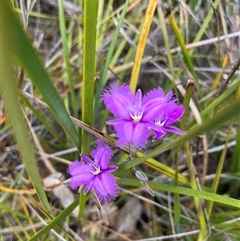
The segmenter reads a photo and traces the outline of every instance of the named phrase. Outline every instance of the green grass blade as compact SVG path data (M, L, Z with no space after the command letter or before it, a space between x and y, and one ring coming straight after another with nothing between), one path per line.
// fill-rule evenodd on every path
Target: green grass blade
M240 147L239 149L240 145L240 128L239 126L238 131L236 137L236 143L233 154L231 161L230 168L230 172L233 173L239 171L240 171Z
M49 122L43 114L32 105L26 96L24 96L23 92L20 92L19 94L21 98L29 108L30 109L31 109L33 113L44 126L49 133L51 133L62 145L64 144L64 140L63 139L59 137L59 133L57 133L57 132Z
M98 4L97 0L90 1L86 0L84 2L84 25L83 48L83 77L82 100L82 121L88 125L92 125L93 119L93 108L94 88L95 66L95 59L96 37L97 15ZM88 154L90 149L91 135L84 130L82 130L81 139L82 137L81 153ZM85 208L86 198L81 190L79 200L79 216L83 217Z
M64 56L66 69L68 84L69 84L71 99L71 105L73 109L74 116L77 116L77 109L76 102L77 104L75 97L74 84L70 62L70 52L68 48L68 42L65 23L64 9L63 4L63 0L58 0L59 18L60 29L62 42Z
M27 170L30 179L42 204L47 212L53 217L53 213L51 207L47 199L39 173L35 156L29 139L26 125L18 100L18 92L17 87L14 82L13 75L11 71L10 63L6 49L3 49L3 46L7 46L7 42L4 41L0 43L1 45L0 49L2 54L4 54L5 58L4 61L1 61L2 72L1 75L1 81L4 95L4 98L9 117L10 118L13 130L19 150L21 154L22 160Z
M185 110L184 114L181 118L180 123L180 129L185 130L186 128L187 123L186 119L187 121L187 116L189 116L189 109L190 101L192 97L194 85L194 81L190 80L189 79L186 87L186 92L185 92L183 105Z
M206 107L201 113L202 118L203 117L207 115L218 106L222 104L225 99L227 99L227 97L235 91L236 91L240 84L240 77L236 82L229 87L217 98L207 106Z
M43 235L52 229L62 221L66 219L66 217L70 215L71 213L76 207L78 203L78 200L76 200L71 204L58 215L50 222L43 228L33 235L28 241L30 241L35 240Z
M166 24L163 10L161 4L162 6L162 2L161 0L157 7L158 13L159 21L162 31L164 42L164 43L166 50L168 61L168 63L170 71L173 81L174 84L175 82L175 78L174 67L172 58L170 50L170 44L169 35L168 33Z
M126 55L124 60L123 65L126 65L131 62L134 56L135 49L133 48L129 48L129 49ZM125 77L127 73L126 69L124 70L123 70L118 74L120 75L118 75L120 79L124 79L124 77ZM137 43L139 38L139 36L140 35L136 34L133 40L134 43Z
M222 0L216 0L212 5L212 7L205 18L203 23L202 23L200 28L193 41L193 43L198 42L202 37L204 33L205 33L208 26L210 22L211 20L212 22L212 17L214 13L213 8L214 7L216 9L221 1ZM189 55L191 56L194 50L195 49L190 49L189 51Z
M180 46L181 47L185 62L188 67L188 68L192 74L200 92L200 96L202 96L201 90L201 86L199 84L198 77L194 69L193 63L191 59L187 49L183 38L175 20L172 14L170 13L168 16L169 21L176 37L177 41Z
M220 174L221 176L223 165L226 157L227 149L227 145L229 140L229 136L230 136L229 134L226 140L225 147L226 148L224 148L219 161L218 164L214 179L211 187L211 193L216 193L217 191L217 189L219 184L220 178ZM209 217L211 214L212 208L213 206L213 202L209 202L207 205L207 210Z
M196 190L189 188L178 186L176 186L149 181L148 184L153 190L166 191L166 192L177 193L183 195L190 196L206 200L212 201L223 204L238 208L240 207L240 200L221 195L215 194L208 192L204 191ZM125 185L133 187L141 187L141 185L139 181L135 179L130 179L122 178L117 181L119 185Z
M185 126L184 125L186 122L186 116L188 116L189 107L190 101L192 97L193 87L193 81L188 81L185 92L183 105L185 109L185 112L180 122L180 129L185 130ZM179 224L180 220L180 198L179 194L175 193L174 196L174 216L175 224ZM175 185L178 186L179 176L178 178L179 159L179 154L176 159L175 170ZM189 147L188 143L185 142L186 158L188 163L190 159L190 155L188 155ZM192 187L192 188L196 189L198 188L193 187L191 179L191 174L194 172L190 171L190 183ZM178 151L179 153L179 149L178 147Z
M20 235L19 235L17 231L16 232L13 226L12 221L13 220L10 221L8 217L7 216L7 215L2 216L5 218L3 219L6 224L11 228L13 234L16 236L17 240L22 241L23 241L23 240ZM4 240L4 238L0 239L3 240Z
M83 47L83 77L82 100L82 121L88 125L92 125L93 117L93 108L94 88L95 66L95 59L96 37L97 13L98 1L96 0L91 1L85 0L84 3L84 38ZM82 130L82 143L81 152L87 154L89 153L91 136L86 132Z
M7 206L2 203L1 204L1 209L15 216L25 220L26 218L26 220L31 219L33 221L37 221L37 218L32 216L29 216L18 211L12 209L12 207Z
M199 198L195 197L194 198L194 202L196 210L198 210L198 217L200 225L200 232L198 236L198 240L200 241L206 238L208 231L205 217L203 208L201 205L201 201ZM191 151L190 150L189 143L187 142L185 142L185 146L186 158L189 176L190 176L190 185L193 191L194 190L198 190L199 188L197 182L197 180L193 166L192 159Z
M37 55L36 51L34 50L21 25L17 19L10 6L8 1L3 1L2 5L4 9L2 16L3 20L4 18L3 29L4 31L2 35L6 40L7 46L11 54L19 64L24 67L30 78L33 83L38 89L53 115L60 124L77 148L80 148L80 143L79 138L76 130L72 123L60 96L53 85L51 80L45 70L42 63Z

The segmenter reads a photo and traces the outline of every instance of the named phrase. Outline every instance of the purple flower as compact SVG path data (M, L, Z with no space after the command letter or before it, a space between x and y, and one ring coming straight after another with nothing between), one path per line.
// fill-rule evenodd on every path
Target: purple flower
M173 97L173 92L170 92L165 95L163 90L159 87L150 91L142 98L142 93L140 89L134 95L128 85L123 84L119 87L116 83L112 83L108 88L106 88L102 96L104 103L110 111L116 118L112 120L107 121L107 125L113 125L117 136L120 138L117 143L121 146L127 144L132 145L137 148L141 148L146 144L151 133L150 130L152 129L157 137L161 137L168 131L170 131L179 134L183 134L180 129L170 126L173 122L180 118L184 111L183 107L176 104L177 99ZM171 108L172 112L168 112Z
M111 200L117 197L119 192L119 188L116 183L115 177L109 173L116 170L118 166L109 166L109 162L113 154L113 150L106 144L100 140L98 144L97 148L90 153L94 160L94 161L87 156L83 154L80 155L85 162L75 161L70 165L68 169L68 173L72 176L70 182L70 187L75 190L77 187L81 187L85 184L84 194L88 193L90 189L94 190L99 200L105 202L106 204Z

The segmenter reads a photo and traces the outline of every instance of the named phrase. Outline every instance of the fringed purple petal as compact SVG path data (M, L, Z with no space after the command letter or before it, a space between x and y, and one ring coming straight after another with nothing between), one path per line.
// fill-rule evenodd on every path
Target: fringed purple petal
M132 144L137 148L142 148L147 142L150 135L150 134L147 123L140 123L142 122L136 123L130 122L126 122L124 125L120 126L115 126L115 130L117 135L119 138L118 142L117 143L122 146L126 144Z
M158 139L162 137L166 134L166 132L165 128L157 125L153 123L152 122L150 126L149 126L154 133L156 139Z
M89 192L92 187L92 184L95 182L91 181L88 183L87 183L83 193L84 193L85 196L88 192ZM94 179L93 178L93 180L94 180Z
M166 115L168 116L167 120L165 124L166 126L170 125L175 122L181 118L185 111L184 107L182 106L178 106L176 105L171 112L170 110L169 113Z
M167 98L164 95L164 94L163 90L159 87L156 89L154 89L150 91L144 96L142 106L144 110L144 115L143 113L142 121L152 121L158 117L163 108L167 105L168 101L170 101L171 95L169 94Z
M76 189L76 188L89 182L94 176L92 173L93 169L94 170L92 166L89 166L89 165L82 162L76 161L74 161L68 168L68 173L72 176L70 180L70 184L69 184L72 189Z
M165 127L166 130L173 133L180 135L184 135L185 133L185 132L178 128L174 126L169 126Z
M135 95L134 102L134 108L139 112L141 110L142 104L142 91L139 89Z
M82 173L71 177L70 183L69 185L72 189L76 189L76 188L86 184L90 182L92 179L93 177L94 179L94 174L93 174L90 172L84 172L86 173Z
M144 97L143 96L143 100L142 104L144 105L153 99L160 98L165 98L164 92L162 88L161 87L157 87L159 88L156 88L146 93Z
M164 97L164 93L163 90L159 87L156 89L154 89L150 91L144 96L143 101L144 114L142 120L143 121L152 121L158 117L163 112L169 111L173 106L176 106L177 99L173 97L173 93L172 91L168 92Z
M173 91L169 91L165 96L165 99L169 102L175 102L173 103L177 102L178 99L174 97L174 95Z
M90 158L87 156L83 154L80 154L80 157L86 162L88 166L92 166L94 163L94 161Z
M97 148L90 153L91 155L94 159L95 163L99 164L101 170L105 170L108 166L110 160L113 155L113 151L104 141L100 140L99 139Z
M122 125L127 121L128 121L130 120L126 120L121 118L116 118L118 119L113 119L106 122L106 124L111 125Z
M134 95L131 91L129 86L123 84L120 86L117 85L117 83L111 83L109 87L104 90L104 92L101 97L103 101L106 106L115 117L120 117L128 119L130 119L129 110L132 106L134 99Z
M162 138L167 132L166 132L165 128L161 128L163 129L160 131L154 131L155 138L158 139Z
M95 177L92 186L100 202L102 201L106 204L110 202L108 201L114 200L118 195L119 191L119 187L117 186L115 178L110 174L106 173L108 172L104 172Z
M85 162L74 161L73 163L69 165L68 169L68 173L72 176L77 175L83 173L90 172L94 170L93 167L89 166L90 165L83 163Z
M108 173L113 172L119 168L116 166L109 166L106 170L105 168L105 172L110 172Z
M163 98L157 98L159 99L154 99L150 101L143 107L144 109L144 113L142 117L142 121L147 122L154 121L152 120L156 119L166 106L167 104L166 100Z

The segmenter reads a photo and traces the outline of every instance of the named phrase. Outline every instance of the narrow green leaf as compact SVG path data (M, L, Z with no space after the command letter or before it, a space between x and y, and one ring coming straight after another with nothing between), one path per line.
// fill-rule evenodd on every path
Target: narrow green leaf
M187 84L185 92L183 105L185 109L184 115L182 117L180 123L180 128L183 130L185 130L185 128L184 124L186 124L186 119L188 115L189 110L190 100L191 100L194 86L194 81L190 79L189 79Z
M200 28L193 41L193 43L198 42L206 31L207 27L208 28L210 21L212 21L212 17L214 13L213 7L214 8L216 9L221 1L222 0L216 0L216 1L212 3L212 7L208 12L207 16L205 18L203 23L202 23ZM195 49L190 49L189 51L189 55L191 56L194 50Z
M239 126L238 131L236 137L236 143L233 154L230 166L230 172L233 173L239 171L240 171L240 147L239 149L240 145L240 128ZM239 107L240 109L240 106Z
M5 9L2 12L2 19L4 19L3 26L3 33L0 35L3 36L5 40L6 46L11 54L19 64L24 67L33 83L38 89L53 115L60 124L77 148L81 147L78 135L76 130L72 123L60 96L52 83L52 82L45 70L42 63L37 54L23 30L23 29L20 23L17 19L10 6L10 1L3 1L1 6Z
M62 145L64 142L62 138L61 138L57 132L49 122L45 116L31 104L27 97L25 96L23 92L19 92L19 94L21 98L25 103L32 111L33 113L44 126L49 133L51 133Z
M185 130L184 124L186 123L186 118L188 115L189 106L192 95L193 87L193 83L195 83L191 80L188 80L188 82L185 91L184 100L183 105L185 109L185 112L182 118L181 117L180 128L183 130ZM179 224L180 220L180 199L179 194L174 193L174 216L175 224ZM178 186L179 176L178 178L179 158L179 154L176 159L175 170L175 185ZM188 143L185 143L186 155L187 163L189 164L191 159L190 160L189 149ZM191 180L193 180L192 176L193 172L190 170L189 169L190 177L190 182L191 186L193 189L197 189L195 184L193 187L193 184ZM195 203L199 202L196 199ZM177 147L179 153L179 146L178 148ZM189 168L190 165L188 165Z
M149 181L148 184L152 189L156 190L169 192L173 193L177 193L183 195L195 197L202 199L213 201L217 203L225 204L234 207L239 208L240 206L240 200L234 199L226 196L215 194L209 192L197 190L194 190L189 188L178 186L176 186ZM135 179L128 179L122 178L117 181L119 185L125 185L135 187L140 187L141 185L139 181Z
M96 36L97 14L98 1L96 0L89 1L85 0L84 3L84 38L83 47L83 77L82 100L82 121L88 125L92 125L93 115L93 108L94 88L95 66L95 58ZM87 154L89 153L91 136L83 130L82 133L82 145L81 152Z
M220 175L221 175L224 162L226 157L228 141L229 141L230 133L229 133L225 143L225 148L224 148L219 161L218 164L217 169L215 173L215 175L211 188L211 193L216 193L220 179ZM210 216L212 210L213 204L213 202L209 202L207 206L208 215Z
M238 80L229 87L217 98L207 106L206 106L204 110L200 113L202 117L206 116L207 115L218 106L222 104L224 100L226 100L228 96L234 92L239 86L240 82L240 78L238 78Z
M169 21L176 37L177 41L180 46L181 47L185 62L193 76L195 81L196 81L197 87L198 85L198 89L201 93L201 86L199 84L198 77L194 69L194 67L191 59L187 49L184 41L181 34L176 22L172 14L170 13L168 16ZM201 95L202 97L202 92Z
M37 221L38 219L38 218L33 216L29 216L13 209L11 208L13 207L9 207L5 205L2 202L1 205L1 210L4 211L5 211L12 214L13 215L23 219L29 220L30 218L33 221Z
M201 241L202 240L205 238L206 238L208 232L207 225L203 208L201 208L201 201L199 198L195 197L194 198L194 202L196 210L198 210L198 217L200 225L200 232L197 240ZM189 142L185 142L184 145L185 147L186 159L188 170L190 182L190 187L191 185L192 190L198 190L199 188L198 189L197 179L193 168L192 157L189 145Z
M159 19L159 21L161 28L162 32L167 55L169 68L170 70L173 81L175 84L175 78L174 67L172 58L170 50L170 44L169 33L168 33L166 24L164 14L162 7L162 1L158 1L160 2L157 7Z
M181 129L185 129L184 125L186 122L186 116L188 116L189 107L190 101L191 100L194 86L194 84L193 80L188 80L184 97L184 103L183 103L185 110L184 116L181 118L181 122L180 125ZM193 190L198 190L198 185L197 185L195 173L192 166L192 158L189 145L189 141L184 143L185 148L186 158L188 169L190 181L190 185ZM200 231L200 232L198 236L198 240L201 240L207 236L207 232L208 232L206 223L205 216L203 209L200 208L201 206L200 200L198 198L194 198L194 201L196 209L199 210L198 217L199 215ZM176 164L176 170L178 167L178 161ZM176 185L178 180L176 177L175 181Z
M78 203L78 200L76 200L66 208L50 222L43 228L33 235L28 241L36 240L38 238L52 229L62 221L66 219L66 217L70 215L70 214L76 207Z
M3 219L5 223L9 226L12 232L16 237L18 241L23 241L23 240L19 234L18 233L13 226L12 220L11 218L11 222L6 215L2 216L5 218ZM3 240L4 240L4 238L0 239Z
M83 77L82 100L82 121L88 125L92 125L93 119L93 108L94 88L95 66L95 59L96 37L97 13L98 5L98 1L94 0L90 1L86 0L84 2L84 26L83 49ZM91 135L83 129L82 132L82 138L81 153L89 154L90 148ZM84 212L86 199L84 195L82 190L80 193L80 199L79 207L80 205L79 215L83 218Z
M70 90L71 98L71 105L73 109L74 115L75 117L77 114L77 109L75 97L74 84L70 62L70 52L68 48L68 42L65 23L64 9L63 4L63 0L58 0L59 18L60 29L62 41L63 50L65 62L67 77L68 82Z
M32 146L28 137L27 127L18 101L18 92L17 87L14 82L13 76L13 72L10 65L10 60L8 57L7 50L9 50L4 47L8 45L7 44L5 37L0 44L0 52L5 56L4 61L1 61L1 67L2 71L0 76L4 95L3 95L7 111L8 109L8 115L11 121L12 126L13 130L21 157L24 164L27 170L28 174L40 200L46 211L53 217L53 213L51 207L47 199L39 173L35 156L33 151Z

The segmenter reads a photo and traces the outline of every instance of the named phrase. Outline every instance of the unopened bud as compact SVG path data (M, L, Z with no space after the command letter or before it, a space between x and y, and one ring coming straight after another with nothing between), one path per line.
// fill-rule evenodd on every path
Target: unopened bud
M153 191L149 186L147 183L148 182L141 182L141 183L150 195L154 197L155 196Z
M144 172L138 170L138 171L135 172L135 176L142 182L147 182L148 180L148 178Z
M148 178L144 172L137 170L137 172L135 168L133 168L133 170L135 173L135 175L137 178L141 183L149 194L152 196L154 196L154 192L153 191L149 186L147 182L148 182Z
M172 142L174 140L171 138L166 138L162 141L167 144Z

